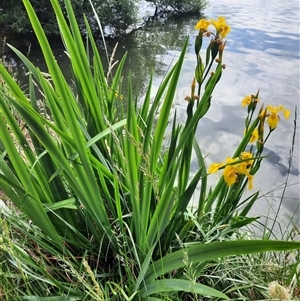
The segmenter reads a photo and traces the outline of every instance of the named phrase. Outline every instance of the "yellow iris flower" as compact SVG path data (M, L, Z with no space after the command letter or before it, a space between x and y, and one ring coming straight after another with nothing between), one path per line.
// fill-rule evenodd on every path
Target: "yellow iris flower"
M269 105L268 104L267 109L268 123L270 127L271 131L272 130L277 127L278 124L280 119L278 113L282 111L286 119L288 119L290 115L290 111L289 110L284 108L283 105L281 105L277 107Z
M217 20L211 20L211 24L215 27L218 33L222 38L226 37L226 36L230 31L231 30L230 26L226 23L226 19L224 17L220 16L219 16Z
M252 99L251 95L247 95L243 98L242 103L242 107L249 106L252 100Z
M211 24L210 21L209 21L205 19L200 19L202 20L198 20L200 21L196 24L195 29L198 30L206 31L209 25Z
M237 162L241 160L249 159L253 158L252 154L248 152L243 152L240 156L240 158L232 158L228 157L226 160L226 163L212 163L208 170L209 173L215 173L221 168L225 166L223 174L225 182L226 182L229 187L238 181L238 176L241 175L245 175L248 179L248 189L252 189L253 187L253 177L249 172L253 162L253 160L249 160L245 161L234 164L231 163Z
M252 95L246 95L242 100L242 107L248 106L253 102L258 102L261 100L257 97Z
M202 19L196 24L195 29L198 30L205 32L206 32L209 26L212 25L214 26L218 34L217 36L220 35L222 39L223 38L229 33L231 29L229 25L226 23L226 19L224 17L220 16L219 16L217 20L213 20L209 21L205 19Z

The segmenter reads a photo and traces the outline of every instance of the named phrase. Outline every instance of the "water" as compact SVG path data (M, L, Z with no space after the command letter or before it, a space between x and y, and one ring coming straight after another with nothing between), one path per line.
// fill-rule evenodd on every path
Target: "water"
M225 155L232 153L232 149L238 144L243 128L242 122L245 116L245 110L240 107L240 100L247 94L255 94L259 88L261 101L266 104L278 105L282 104L292 112L288 122L282 117L279 126L272 134L270 140L266 146L266 153L271 155L264 163L255 178L254 189L259 189L264 196L257 203L253 209L253 214L275 216L283 191L283 185L286 180L290 148L292 143L293 129L293 120L295 112L295 106L298 106L298 112L297 123L299 128L299 73L300 69L299 60L299 44L300 40L299 29L299 1L294 0L289 2L275 1L247 1L241 5L239 1L226 0L221 2L211 0L211 6L204 12L209 16L215 17L219 15L224 15L232 28L226 48L225 60L227 68L214 96L214 103L206 118L206 124L202 133L210 132L215 134L205 136L202 141L206 149L211 152L210 159L214 161L222 161ZM295 147L291 170L280 213L283 222L282 227L287 224L286 216L293 215L296 223L300 226L299 153L299 133L296 137ZM201 131L197 139L201 139Z
M264 215L272 219L276 216L281 199L284 194L279 214L282 228L277 227L279 237L289 225L290 217L294 216L293 221L300 227L299 144L299 135L296 135L291 169L288 176L288 164L293 134L293 120L295 116L295 107L298 106L298 112L297 123L299 128L299 73L300 69L299 60L299 2L294 0L288 3L280 1L247 1L241 5L240 1L229 0L221 1L212 0L209 7L203 12L206 17L215 19L220 15L226 18L232 29L228 37L224 57L224 62L227 66L214 93L211 107L207 115L201 121L196 135L204 154L208 154L207 163L224 161L227 156L231 156L241 140L243 134L246 109L241 107L241 99L248 94L255 94L260 89L261 102L266 104L278 105L282 104L292 112L290 118L287 122L282 115L280 123L271 136L265 148L265 154L271 155L263 163L260 170L255 176L253 191L260 190L262 196L255 205L251 213L255 215ZM179 119L184 120L186 105L183 97L190 94L190 86L195 66L195 60L193 46L196 33L193 28L198 19L188 18L170 22L157 23L134 35L143 37L142 49L155 48L155 74L159 75L155 84L159 85L159 79L178 56L186 35L190 34L190 40L185 62L174 105L179 115ZM211 181L217 180L220 175L211 175ZM284 184L287 180L288 184L284 192ZM265 223L264 217L260 222Z
M282 104L292 112L288 122L282 117L278 127L273 133L265 149L265 154L270 154L269 158L264 160L260 170L255 176L253 192L260 189L262 197L258 201L252 211L252 215L267 215L272 218L275 216L284 190L284 183L288 181L279 215L282 223L282 233L291 217L300 228L299 147L299 135L296 135L294 154L292 158L292 166L288 176L288 163L293 133L293 122L296 105L299 113L299 97L300 93L299 82L299 0L292 0L287 2L260 0L243 2L232 0L218 1L212 0L203 13L208 18L216 18L220 15L224 16L232 29L228 37L223 60L227 67L214 93L210 110L200 123L196 135L204 154L208 154L207 163L224 161L227 156L232 156L243 135L246 110L241 107L241 100L247 94L255 94L259 88L261 103L276 105ZM128 51L125 75L130 68L134 83L139 83L139 89L134 93L143 95L151 70L154 70L154 79L153 94L156 91L163 77L179 56L184 40L190 35L189 45L173 108L177 110L179 123L185 119L186 103L183 98L190 93L190 86L195 70L194 41L196 34L194 26L198 20L197 16L167 20L162 19L149 22L142 28L118 40L118 50L114 60L120 59L124 53ZM59 45L54 52L64 69L68 71L68 62ZM43 61L37 48L31 50L31 59L43 69ZM116 41L108 41L109 50L112 51ZM217 181L219 174L210 176L210 182ZM297 116L298 129L300 124ZM151 7L146 10L151 13Z

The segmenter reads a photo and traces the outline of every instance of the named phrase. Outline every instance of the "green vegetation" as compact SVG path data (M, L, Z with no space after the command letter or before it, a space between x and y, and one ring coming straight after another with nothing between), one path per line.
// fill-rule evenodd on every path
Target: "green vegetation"
M181 14L190 13L188 14L194 13L198 13L206 6L208 2L205 0L199 0L195 1L187 0L146 0L146 1L154 4L156 8L155 13L155 15L168 12L171 12L176 15Z
M98 16L101 21L103 27L110 26L110 35L117 36L126 33L126 30L135 24L137 20L137 16L138 6L141 5L140 0L108 0L104 1L98 0L94 0L92 3ZM3 39L2 35L10 35L13 33L20 33L26 36L32 34L32 28L26 13L26 10L21 0L12 0L8 1L2 1L0 5L0 25L4 30L0 36L0 40ZM172 0L164 0L160 1L147 1L154 4L156 8L155 14L170 12L175 14L198 13L207 5L206 0L195 1L187 0L182 1ZM48 36L60 34L58 28L55 14L52 8L51 1L47 0L30 0L31 3L40 21L44 31ZM83 34L85 28L83 15L86 15L92 29L95 32L99 30L96 24L93 10L91 9L90 0L73 0L71 1L76 17ZM64 0L58 0L59 4L63 7ZM63 8L64 15L67 15Z
M21 89L4 66L0 63L0 84L1 122L0 184L8 202L13 202L8 206L2 205L0 225L0 292L5 300L225 300L232 298L243 300L272 296L272 289L278 292L278 283L272 283L268 294L265 279L273 275L283 275L280 279L283 293L286 285L290 286L292 295L296 295L299 284L299 242L294 242L291 235L285 237L285 241L270 240L267 231L263 240L252 240L242 228L258 219L247 215L260 194L256 192L243 199L245 189L251 189L252 179L259 170L265 144L278 124L280 110L287 118L290 112L283 107L263 106L257 110L259 99L259 93L245 97L245 135L232 157L207 169L199 143L193 138L198 124L209 109L214 89L221 78L224 67L223 58L226 43L224 39L231 29L223 18L214 21L200 20L196 27L199 32L195 44L196 59L195 78L191 80L191 93L187 98L187 118L183 124L178 124L175 116L170 114L188 42L184 43L179 59L165 78L153 99L150 98L152 77L142 105L138 106L138 99L133 97L131 75L128 76L127 94L123 94L122 71L126 56L120 61L116 70L112 70L114 63L110 62L110 76L105 77L102 62L88 20L84 18L89 40L82 40L81 32L69 0L65 0L66 20L59 0L51 0L73 74L72 85L68 84L54 56L42 26L29 0L23 1L48 67L47 74L35 67L21 52L10 46L28 68L29 84L28 95ZM223 175L215 187L209 187L207 181L208 173L223 170ZM271 252L292 250L296 253L278 253L278 266L274 267L267 263ZM194 153L198 163L198 170L194 175L189 170ZM194 209L188 205L199 187L198 205ZM211 42L202 56L202 39L211 36ZM273 270L266 276L262 271L265 266ZM256 274L247 271L254 266L260 270ZM294 260L287 260L284 254L292 254ZM269 133L265 134L265 123L269 123Z
M102 23L102 26L109 26L114 30L115 34L120 34L124 33L126 29L136 21L137 4L137 0L108 0L104 1L96 0L92 2ZM9 32L13 31L25 34L30 34L32 31L32 27L26 13L26 10L21 0L12 0L8 1L3 1L0 6L1 11L0 18L0 26L7 29ZM59 34L59 30L55 14L52 8L51 1L47 0L31 0L31 3L40 21L44 31L48 35L55 35ZM80 27L84 28L84 22L83 15L85 14L93 26L94 24L94 13L91 7L89 0L72 0L72 5L80 26ZM58 0L59 4L63 7L64 0ZM65 17L67 11L63 10Z

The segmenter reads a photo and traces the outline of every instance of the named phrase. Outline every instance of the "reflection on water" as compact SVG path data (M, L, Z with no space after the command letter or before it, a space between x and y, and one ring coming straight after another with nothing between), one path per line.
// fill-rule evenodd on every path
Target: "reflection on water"
M293 112L288 122L282 119L277 129L272 133L271 138L266 147L266 154L270 155L269 159L263 161L262 168L255 177L254 189L262 191L263 196L258 202L253 214L274 216L283 192L284 183L287 179L287 174L290 148L292 143L294 109L299 103L299 0L283 1L276 0L271 2L266 0L247 1L242 3L236 0L227 0L221 1L211 0L210 5L203 13L208 17L216 18L220 15L225 16L232 29L229 35L224 56L224 62L227 66L214 93L210 110L204 119L200 122L197 134L197 138L204 153L209 153L207 164L223 161L227 156L231 156L239 143L243 134L246 111L240 104L243 97L247 94L255 94L260 88L261 103L277 105L282 104ZM184 97L190 93L190 86L195 66L195 62L193 41L196 33L193 29L198 18L187 17L168 21L157 20L149 23L144 27L119 40L119 44L115 59L120 59L124 53L128 51L126 68L130 69L133 77L133 82L140 87L134 93L143 94L147 85L150 73L154 70L154 93L171 65L176 61L186 37L190 35L189 45L174 105L178 112L179 120L184 120L186 105ZM295 147L291 169L280 215L283 219L286 214L295 215L295 219L300 227L299 168L299 136L296 135ZM63 69L68 70L68 62L61 49L57 49L56 54L61 63ZM31 57L36 64L40 59L38 52L32 52ZM107 44L111 53L116 41L112 41ZM215 181L219 175L211 175L210 180Z

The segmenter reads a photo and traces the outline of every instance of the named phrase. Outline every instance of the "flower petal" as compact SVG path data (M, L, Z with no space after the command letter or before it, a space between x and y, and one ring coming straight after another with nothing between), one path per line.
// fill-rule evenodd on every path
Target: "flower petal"
M276 128L279 122L279 117L276 113L272 112L268 118L267 121L268 119L268 123L271 129L272 129Z
M251 96L249 95L248 95L244 97L242 101L242 107L249 106L252 100Z
M214 163L212 164L211 164L208 170L208 173L216 173L219 169L220 168L225 165L222 163Z
M290 115L291 112L287 109L284 109L283 112L286 119L288 119Z
M211 24L210 21L209 21L205 19L202 19L196 24L195 29L198 30L207 30L208 26Z
M258 132L258 128L256 128L252 133L251 137L249 142L252 143L256 142L258 140L259 136Z
M227 165L225 168L223 173L224 179L228 186L230 186L234 184L237 180L237 176L236 169L234 166L235 165Z

